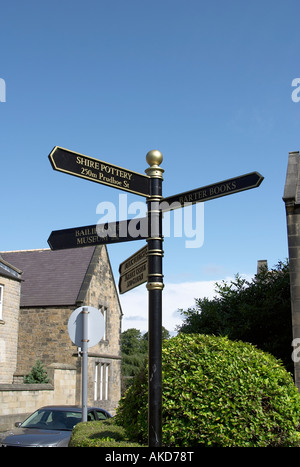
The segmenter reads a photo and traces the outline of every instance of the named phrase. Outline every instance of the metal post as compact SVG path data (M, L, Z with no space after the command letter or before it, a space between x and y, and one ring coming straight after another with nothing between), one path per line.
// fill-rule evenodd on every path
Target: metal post
M88 316L89 312L87 307L83 307L81 312L82 316L82 422L87 422L87 400L88 378Z
M150 178L150 197L147 202L148 206L148 227L149 231L147 240L148 244L148 280L147 285L149 300L148 316L149 322L148 326L149 364L148 387L149 396L148 421L148 441L150 447L160 447L162 443L162 338L162 290L164 286L163 282L162 265L163 250L162 247L163 238L162 233L162 212L160 208L160 203L162 199L162 175L164 170L159 167L163 159L163 157L160 151L154 150L147 153L146 159L150 167L145 171Z

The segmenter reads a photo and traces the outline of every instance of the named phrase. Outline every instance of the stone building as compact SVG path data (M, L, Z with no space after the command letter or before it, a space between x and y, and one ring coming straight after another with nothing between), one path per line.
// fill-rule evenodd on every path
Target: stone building
M290 273L290 283L291 303L292 317L293 339L293 345L295 348L299 347L300 341L300 159L299 152L290 152L289 155L287 171L283 199L286 210L287 230ZM300 391L300 365L299 350L294 349L293 353L294 367L295 384Z
M16 370L17 362L17 355L18 333L20 299L21 277L21 271L7 262L0 255L0 384L11 384L13 381L13 377Z
M22 382L24 375L29 373L36 361L40 360L46 367L54 363L73 365L77 368L76 401L81 404L81 359L79 349L71 342L67 327L69 318L73 310L81 306L91 306L98 309L104 315L105 333L99 344L89 348L88 369L88 403L99 405L113 412L120 398L121 384L121 362L120 341L122 313L107 251L105 246L98 246L73 249L52 251L48 249L6 252L1 253L3 260L12 264L23 272L20 305L17 361L14 373L14 382Z

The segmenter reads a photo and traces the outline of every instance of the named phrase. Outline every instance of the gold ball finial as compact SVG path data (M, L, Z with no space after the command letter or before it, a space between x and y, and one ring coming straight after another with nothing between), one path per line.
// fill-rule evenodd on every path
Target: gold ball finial
M155 166L157 167L162 163L163 157L162 153L158 150L152 150L148 152L146 156L146 160L150 167L154 167Z

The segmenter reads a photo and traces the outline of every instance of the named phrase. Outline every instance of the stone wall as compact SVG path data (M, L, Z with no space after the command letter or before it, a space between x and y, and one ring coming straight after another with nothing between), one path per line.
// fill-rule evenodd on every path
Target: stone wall
M290 276L291 307L292 315L293 340L297 349L300 339L300 159L299 152L289 152L289 157L283 199L285 203L288 241ZM294 371L295 383L300 392L300 361L294 359Z
M51 308L42 307L40 308L21 308L19 319L19 335L18 358L17 369L14 376L22 376L29 373L38 359L46 366L58 361L62 363L75 364L73 353L77 350L76 346L72 343L69 337L67 327L69 317L73 310L72 307Z
M30 414L39 408L45 405L74 405L76 396L76 367L63 364L53 364L47 369L51 380L51 384L0 384L0 432L12 428L15 422L23 421Z
M286 205L287 228L288 232L289 257L290 275L290 284L291 302L292 316L293 338L295 341L295 347L298 347L300 339L300 206L292 206ZM300 361L294 360L294 371L295 383L300 391Z
M105 353L116 357L120 357L120 348L121 322L122 314L110 267L106 249L102 248L101 253L100 260L95 266L94 273L91 278L84 302L84 304L88 304L93 307L101 309L105 317L105 336L98 344L90 349L92 354L96 352L100 354Z
M3 299L2 318L0 321L0 384L8 384L12 383L14 373L16 369L17 363L18 328L19 309L20 301L20 289L21 285L20 281L0 276L0 284L4 286L3 292Z
M118 299L106 249L102 247L99 261L94 265L94 269L82 304L91 306L101 310L105 319L105 334L99 343L89 349L89 361L88 402L102 407L107 410L113 415L118 404L121 394L121 350L120 346L122 313ZM100 377L99 365L107 365L108 379L108 397L106 400L104 390L102 394L104 397L100 398L101 393L100 388L101 384ZM105 384L103 380L102 384L103 388Z

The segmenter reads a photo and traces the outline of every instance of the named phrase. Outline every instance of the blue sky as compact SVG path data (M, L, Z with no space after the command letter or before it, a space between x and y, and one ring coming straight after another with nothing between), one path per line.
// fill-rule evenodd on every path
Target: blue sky
M298 0L272 1L215 0L207 2L196 0L124 0L98 1L56 0L49 2L12 0L1 3L0 53L0 77L6 82L6 102L0 102L0 144L2 203L0 240L1 250L46 248L50 231L97 223L96 206L103 201L119 202L118 190L53 171L47 157L52 148L57 145L142 173L147 168L146 153L155 148L162 152L164 173L163 194L169 196L253 171L259 171L265 178L259 188L207 202L204 207L204 243L200 249L185 248L185 238L166 238L164 244L165 298L169 299L168 284L173 300L168 316L206 292L200 284L210 284L237 274L255 275L257 259L267 259L271 267L288 256L284 205L282 199L289 151L299 151L300 104L292 101L292 80L300 76L298 37L300 6ZM144 245L144 241L107 246L117 282L119 263ZM146 294L144 285L121 297L125 317L138 316L139 310L132 312L138 294ZM142 197L128 194L128 202L143 201ZM184 287L191 298L181 299L180 292ZM133 327L140 327L132 318Z

